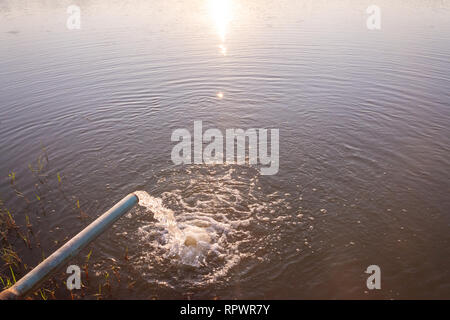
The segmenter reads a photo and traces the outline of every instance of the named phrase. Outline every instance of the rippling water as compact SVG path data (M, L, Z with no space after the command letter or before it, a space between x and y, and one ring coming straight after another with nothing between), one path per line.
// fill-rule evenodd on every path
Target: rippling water
M92 264L97 275L114 263L129 282L134 282L133 290L115 290L113 298L446 298L450 298L449 255L450 200L449 195L450 141L450 5L449 1L376 1L382 10L382 30L367 31L365 10L372 1L217 0L163 1L78 1L82 11L82 30L66 30L68 0L52 3L45 1L24 2L0 0L0 177L5 177L0 186L0 194L12 209L21 207L20 200L11 193L7 177L13 169L23 192L33 195L34 185L26 167L44 146L48 147L50 177L62 172L64 189L79 199L83 210L93 218L129 193L140 189L140 204L93 244ZM173 129L188 128L192 133L194 120L202 120L204 128L280 128L280 171L275 176L261 176L257 168L237 165L194 166L174 166L169 158L174 144L169 140ZM85 225L65 202L54 201L55 210L33 222L47 255ZM382 269L382 291L367 292L365 269L373 263ZM39 261L42 252L31 253L25 247L20 253L31 266ZM128 261L122 258L127 249Z

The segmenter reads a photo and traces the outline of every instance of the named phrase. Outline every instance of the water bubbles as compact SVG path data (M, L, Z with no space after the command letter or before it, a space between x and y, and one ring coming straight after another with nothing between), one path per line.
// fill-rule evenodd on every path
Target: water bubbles
M288 214L291 205L284 194L270 187L272 184L260 181L261 177L257 169L246 166L229 165L203 166L191 166L165 170L156 177L157 184L153 190L135 192L139 199L139 208L128 218L139 221L138 232L134 233L130 232L128 241L136 242L136 248L132 263L139 273L150 282L163 281L177 288L186 288L203 287L212 283L227 284L235 269L239 265L246 270L252 266L271 260L270 255L282 240L276 231L291 223L288 219L299 219Z

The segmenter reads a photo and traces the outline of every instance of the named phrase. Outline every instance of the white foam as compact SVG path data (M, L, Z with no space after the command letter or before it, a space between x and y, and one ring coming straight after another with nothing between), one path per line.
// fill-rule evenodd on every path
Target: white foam
M130 235L130 240L135 240L138 247L132 263L149 282L166 281L176 287L191 288L197 286L201 287L208 283L226 281L238 264L248 267L256 261L263 261L261 254L269 254L257 249L263 244L268 245L274 241L279 241L273 227L274 223L280 224L280 220L275 220L284 210L287 204L278 192L264 193L261 189L257 171L248 173L246 168L241 169L225 166L210 168L192 166L182 170L178 169L161 173L154 191L161 196L155 197L144 191L135 192L139 199L139 204L143 209L136 210L130 218L135 223L139 223L138 232ZM262 237L262 230L267 230L266 236Z
M220 250L217 234L217 230L229 228L209 218L205 217L193 218L193 214L188 214L181 222L177 222L174 212L170 209L164 206L161 198L154 197L144 191L136 191L135 193L139 199L139 205L143 207L148 211L152 213L154 218L159 222L159 226L163 228L167 232L165 239L166 256L174 258L182 264L198 267L204 264L206 255L211 251ZM152 232L150 228L140 228L139 231L143 237Z

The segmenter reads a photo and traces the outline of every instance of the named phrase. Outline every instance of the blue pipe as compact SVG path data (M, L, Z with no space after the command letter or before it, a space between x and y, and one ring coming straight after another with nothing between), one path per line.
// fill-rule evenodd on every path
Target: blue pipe
M73 257L77 255L80 251L112 225L116 221L138 203L138 197L134 194L129 194L114 206L98 218L69 241L32 270L11 287L5 290L0 293L0 300L5 300L16 299L23 297L32 292L55 271Z

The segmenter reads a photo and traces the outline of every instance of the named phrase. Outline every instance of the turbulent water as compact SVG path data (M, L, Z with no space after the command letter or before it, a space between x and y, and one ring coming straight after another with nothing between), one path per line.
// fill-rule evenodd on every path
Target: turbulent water
M450 206L449 189L450 173L450 5L449 1L417 0L376 0L381 10L381 30L368 31L366 8L375 1L355 0L189 0L185 1L101 0L77 1L81 9L81 30L66 29L68 1L0 1L0 195L20 223L28 213L35 232L31 250L24 246L18 250L25 264L33 266L128 193L136 192L140 203L73 262L83 265L91 248L89 285L95 291L105 280L105 272L120 271L120 281L113 282L111 298L288 298L292 299L333 298L450 298ZM256 165L173 165L171 133L181 127L193 132L194 121L203 121L203 129L245 129L256 128L279 129L280 165L277 175L263 176ZM47 180L55 184L48 188L35 179L28 166L42 150L45 145L49 160ZM382 273L382 290L367 290L367 266L379 265ZM32 201L41 193L42 204L30 213L24 199L11 189L9 173L16 172L16 187Z
M281 221L287 226L305 224L301 216L293 217L277 214L278 210L284 210L290 207L283 194L275 190L270 193L262 192L258 171L253 168L227 165L208 168L194 167L184 170L177 170L167 174L171 184L176 183L176 188L163 192L160 198L154 197L144 191L135 192L139 199L139 205L146 209L126 215L130 222L138 219L139 226L136 233L127 236L128 239L139 244L136 250L139 260L135 265L149 281L162 282L171 287L187 290L193 287L201 287L214 283L221 283L233 277L230 271L239 264L244 265L251 269L264 262L269 262L265 246L269 244L275 244L280 241L280 236L276 232ZM191 274L188 278L184 273L177 274L178 268L189 270ZM158 180L158 185L166 185L167 178ZM174 273L160 272L167 267Z

